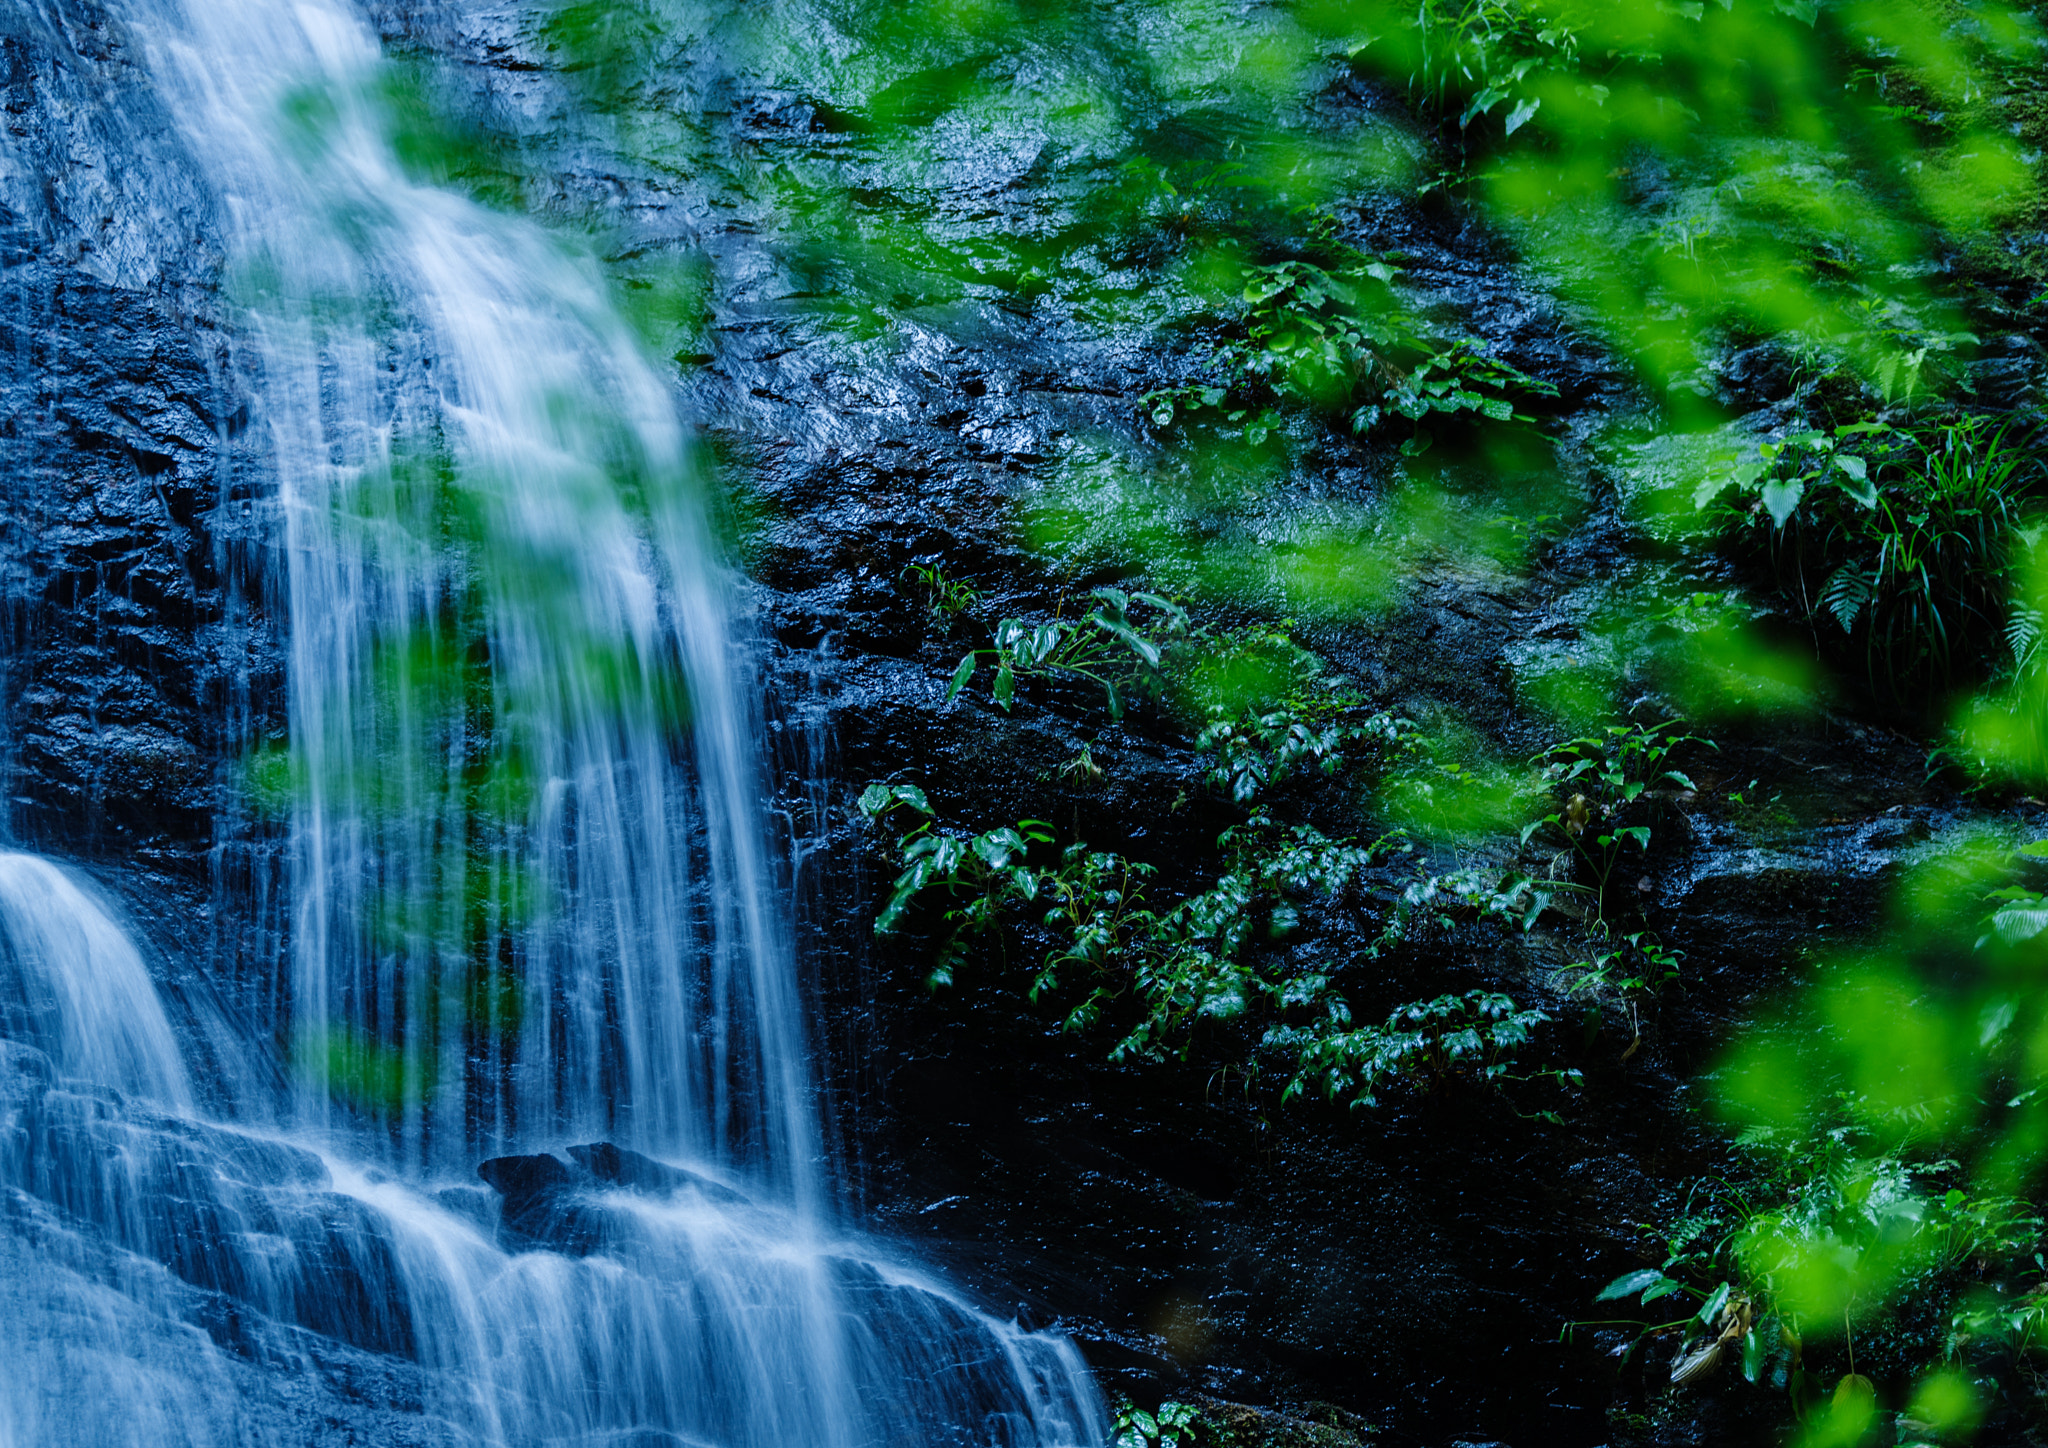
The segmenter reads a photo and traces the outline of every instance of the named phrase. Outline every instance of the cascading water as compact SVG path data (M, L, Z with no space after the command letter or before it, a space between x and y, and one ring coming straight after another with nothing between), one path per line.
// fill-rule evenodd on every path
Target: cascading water
M1098 1400L1071 1345L999 1323L832 1226L795 977L764 845L756 698L673 405L586 255L529 223L408 177L392 132L392 81L370 29L338 0L128 0L120 24L204 181L260 363L258 420L276 440L292 625L290 743L246 761L251 788L290 821L293 911L281 1017L242 1035L275 1046L286 1100L244 1103L239 1121L207 1120L141 956L90 892L48 861L0 854L0 1351L20 1368L0 1384L0 1445L310 1442L342 1397L379 1442L857 1448L883 1444L1090 1445L1103 1437ZM481 1157L494 1192L457 1182Z

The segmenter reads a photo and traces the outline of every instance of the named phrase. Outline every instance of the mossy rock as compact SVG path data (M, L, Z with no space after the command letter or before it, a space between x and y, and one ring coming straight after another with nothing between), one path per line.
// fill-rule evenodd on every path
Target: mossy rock
M1327 1404L1306 1405L1298 1413L1285 1413L1211 1399L1195 1399L1200 1409L1203 1448L1357 1448L1375 1441L1375 1428L1355 1413Z

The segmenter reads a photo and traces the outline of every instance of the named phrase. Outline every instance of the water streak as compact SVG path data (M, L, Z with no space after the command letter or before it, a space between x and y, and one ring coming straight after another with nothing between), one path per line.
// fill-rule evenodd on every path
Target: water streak
M65 871L34 855L0 851L0 1037L44 1043L55 1069L70 1077L155 1099L168 1106L190 1110L193 1095L175 1035L138 952L118 926Z

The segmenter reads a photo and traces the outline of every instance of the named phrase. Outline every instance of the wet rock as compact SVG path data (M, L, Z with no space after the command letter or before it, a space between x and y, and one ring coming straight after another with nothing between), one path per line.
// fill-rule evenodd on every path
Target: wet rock
M556 1157L544 1154L491 1159L479 1164L478 1175L503 1197L498 1226L498 1243L508 1251L550 1250L573 1256L587 1255L599 1246L604 1236L602 1219L579 1199L590 1178Z
M41 1097L55 1079L55 1067L44 1052L20 1042L0 1039L0 1109L16 1112Z
M664 1163L607 1142L568 1147L569 1154L595 1181L645 1193L664 1195L687 1189L718 1203L733 1205L747 1205L747 1197L696 1172Z
M489 1235L495 1237L500 1226L500 1198L495 1191L482 1187L465 1186L444 1187L434 1193L435 1200L450 1212L473 1223Z
M1302 1403L1287 1411L1262 1408L1194 1393L1178 1400L1179 1406L1195 1408L1197 1441L1215 1448L1358 1448L1379 1441L1379 1430L1364 1417L1328 1403Z
M591 1196L602 1188L620 1189L661 1198L684 1191L724 1205L751 1205L747 1197L700 1174L653 1159L611 1143L593 1143L568 1147L569 1163L551 1155L498 1158L481 1163L477 1173L503 1199L496 1223L498 1241L507 1251L550 1250L578 1257L599 1250L612 1234L609 1212Z

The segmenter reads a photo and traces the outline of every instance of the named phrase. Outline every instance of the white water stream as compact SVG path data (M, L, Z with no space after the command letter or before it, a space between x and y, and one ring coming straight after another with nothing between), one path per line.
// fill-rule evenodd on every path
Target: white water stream
M585 252L531 223L407 175L396 134L409 105L366 22L341 0L118 0L116 21L203 182L262 373L253 419L272 438L287 524L291 699L289 744L252 756L244 776L290 823L292 924L277 1021L244 1023L241 1040L284 1043L278 1062L237 1064L236 1078L290 1081L286 1099L209 1121L142 958L92 892L45 860L0 853L0 1356L0 1445L310 1443L289 1426L335 1402L378 1418L377 1441L717 1448L1094 1445L1104 1432L1096 1391L1069 1343L1002 1324L845 1233L832 1216L793 956L767 845L757 700L732 595L671 399ZM481 1158L553 1153L510 1169L506 1211L469 1175ZM559 1153L604 1140L621 1154Z

